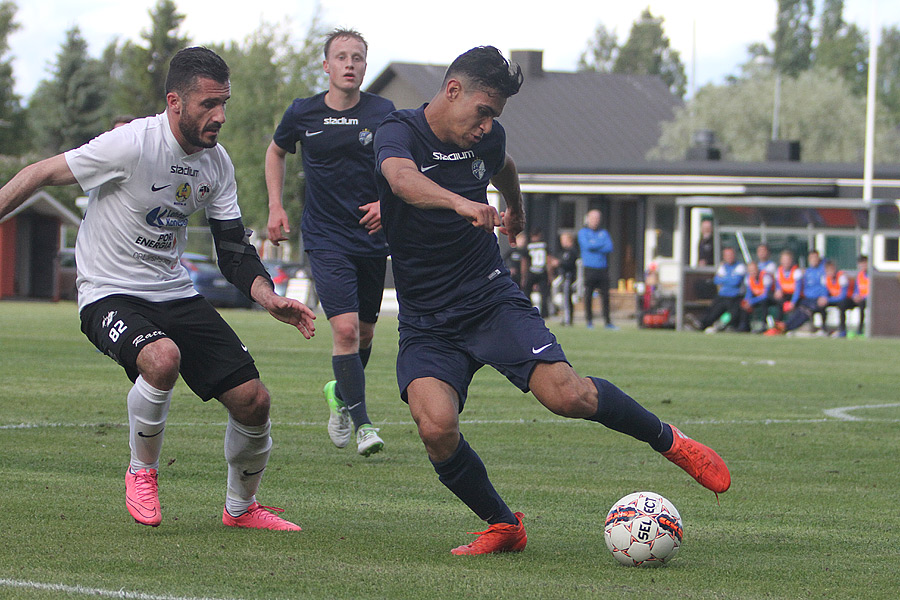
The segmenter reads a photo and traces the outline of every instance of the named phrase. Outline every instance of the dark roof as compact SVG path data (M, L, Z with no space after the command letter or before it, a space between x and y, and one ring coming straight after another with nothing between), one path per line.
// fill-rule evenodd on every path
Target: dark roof
M520 170L527 172L595 172L598 165L643 162L648 151L656 145L661 132L660 123L673 118L673 110L681 104L659 77L582 72L541 71L527 76L519 94L510 98L499 120L507 131L508 149ZM396 77L422 96L422 102L429 101L440 88L446 66L399 63L390 63L367 90L378 94Z

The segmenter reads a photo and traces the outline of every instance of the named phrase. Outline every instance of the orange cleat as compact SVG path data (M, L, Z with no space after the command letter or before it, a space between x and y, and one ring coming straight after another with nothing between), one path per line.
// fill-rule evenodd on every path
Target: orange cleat
M154 527L158 526L161 522L161 511L158 496L158 471L154 469L141 469L134 474L130 466L126 470L126 505L130 514L138 523Z
M785 333L785 326L783 322L776 322L775 326L765 331L763 335L770 336L780 335Z
M518 521L518 525L512 525L505 523L492 524L485 532L469 532L480 536L471 543L452 549L451 553L455 555L473 555L506 552L519 552L525 549L527 541L527 536L522 522L523 514L518 511L515 515Z
M302 531L301 527L282 518L269 511L274 511L280 513L284 512L284 509L260 505L258 502L254 502L245 513L237 517L232 516L228 511L223 509L223 522L226 526L246 528L275 530L282 531Z
M722 493L729 489L731 481L730 473L723 459L713 450L707 446L688 437L675 427L671 426L673 433L674 441L671 449L662 453L665 458L682 468L698 482L706 488L717 494Z

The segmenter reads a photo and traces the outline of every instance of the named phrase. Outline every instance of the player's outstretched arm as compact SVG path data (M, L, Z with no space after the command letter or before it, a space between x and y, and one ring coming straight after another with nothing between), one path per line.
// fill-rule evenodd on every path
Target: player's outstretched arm
M285 236L290 233L290 226L287 214L283 207L283 200L282 200L286 166L286 151L272 141L266 151L265 160L265 176L268 194L269 216L267 226L268 240L276 246L281 242L289 239Z
M496 187L503 197L506 204L506 210L500 216L502 224L499 230L501 234L506 235L511 246L516 247L515 237L525 228L525 218L522 195L516 166L511 157L507 153L503 168L491 179L491 183Z
M66 161L64 155L60 154L25 167L0 189L0 220L17 208L41 188L47 186L56 186L73 184L77 182Z
M494 227L501 225L499 214L492 206L471 201L440 186L421 173L414 162L406 158L390 157L381 162L380 170L391 187L393 193L411 205L424 209L450 209L470 221L473 226L493 232Z
M269 312L274 318L297 328L306 339L313 337L315 333L314 321L316 317L313 311L299 301L281 296L274 292L270 282L262 277L257 277L254 281L251 288L251 294L254 300Z

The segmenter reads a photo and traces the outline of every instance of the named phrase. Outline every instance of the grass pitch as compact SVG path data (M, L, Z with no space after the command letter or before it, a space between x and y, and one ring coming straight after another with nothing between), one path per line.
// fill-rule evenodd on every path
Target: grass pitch
M553 327L577 371L610 379L664 419L717 449L731 467L734 485L719 500L641 443L592 423L557 418L487 367L476 376L462 421L466 437L483 458L495 485L513 509L524 512L530 543L522 554L455 558L448 551L485 527L438 482L395 385L396 320L383 317L367 374L370 413L386 442L386 451L368 460L332 446L325 430L327 411L320 388L331 377L330 332L322 316L312 342L260 311L222 311L252 352L273 398L273 454L258 498L262 503L286 508L285 517L304 526L299 534L228 529L220 524L226 476L222 445L226 412L214 401L204 405L180 382L174 396L160 468L161 527L137 526L125 510L123 477L128 455L125 397L130 385L122 370L81 336L74 304L0 302L0 598L49 599L90 596L155 599L382 598L896 598L896 561L900 545L899 402L895 370L900 341L769 338L724 334L716 336L630 329L615 332ZM617 498L636 490L653 490L669 498L681 512L685 527L685 545L670 566L658 569L623 568L606 552L602 520Z

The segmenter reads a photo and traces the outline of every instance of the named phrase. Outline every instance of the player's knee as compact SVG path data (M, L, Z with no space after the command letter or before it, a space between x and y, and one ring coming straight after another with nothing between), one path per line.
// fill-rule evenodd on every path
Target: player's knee
M568 381L565 385L560 386L552 396L542 403L552 412L560 416L572 418L584 418L595 413L597 408L596 389L588 378Z
M332 333L335 346L339 348L346 348L351 346L358 347L361 341L360 336L360 331L357 325L351 323L337 322L332 322Z
M261 425L268 421L271 401L269 393L267 389L260 380L256 379L242 385L234 391L236 395L228 398L226 406L234 419L243 424L251 426Z
M173 387L179 374L181 355L178 347L170 338L162 338L143 347L137 358L137 367L145 381L158 389L168 390Z
M373 341L374 335L374 329L366 329L360 328L359 333L359 348L367 348L371 346Z
M458 444L459 436L458 428L454 424L444 423L429 420L418 422L418 428L419 434L422 441L425 446L430 458L434 461L440 461L450 457L455 450Z

